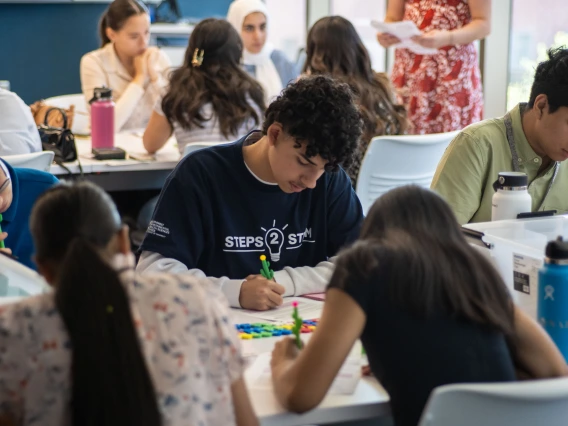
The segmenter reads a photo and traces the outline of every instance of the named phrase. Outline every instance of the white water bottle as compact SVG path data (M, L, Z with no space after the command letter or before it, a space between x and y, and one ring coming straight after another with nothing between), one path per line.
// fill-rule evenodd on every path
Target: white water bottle
M532 200L530 195L527 190L528 186L528 178L526 174L521 172L500 172L497 180L493 185L495 192L492 198L492 221L511 219L516 219L518 214L531 212L532 204Z

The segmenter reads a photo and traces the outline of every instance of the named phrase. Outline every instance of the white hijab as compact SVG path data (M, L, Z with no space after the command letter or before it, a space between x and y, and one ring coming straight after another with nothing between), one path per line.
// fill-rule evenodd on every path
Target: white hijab
M243 61L245 65L253 65L256 69L256 78L263 88L265 92L265 98L268 105L275 97L279 95L283 88L281 79L277 70L271 58L274 47L266 42L261 51L256 54L251 53L243 48ZM268 11L264 2L260 0L234 0L230 5L227 17L228 22L236 29L239 35L241 35L243 24L246 17L252 13L259 12L265 14L267 25L269 21Z

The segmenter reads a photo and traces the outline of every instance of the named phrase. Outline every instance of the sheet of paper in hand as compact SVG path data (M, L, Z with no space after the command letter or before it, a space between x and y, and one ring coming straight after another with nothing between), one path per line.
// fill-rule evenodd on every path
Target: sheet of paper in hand
M381 32L392 34L401 40L401 42L392 46L396 48L406 48L417 54L427 55L438 53L438 50L433 48L427 48L420 45L412 40L413 36L421 35L421 31L417 27L414 22L408 20L396 22L380 22L372 19L371 24L375 29Z

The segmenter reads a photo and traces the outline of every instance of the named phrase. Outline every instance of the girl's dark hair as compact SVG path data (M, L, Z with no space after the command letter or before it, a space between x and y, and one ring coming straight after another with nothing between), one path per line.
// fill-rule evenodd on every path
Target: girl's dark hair
M416 186L405 186L393 190L380 197L371 208L363 224L359 241L339 256L334 279L341 288L354 270L361 272L360 283L370 282L376 276L389 277L379 285L387 287L387 292L393 303L411 314L424 318L443 313L459 319L481 324L510 336L513 331L513 304L505 284L497 271L483 255L467 243L450 208L444 200L432 191Z
M256 103L261 111L265 110L263 87L239 67L243 46L240 36L227 21L212 18L201 21L192 32L183 65L171 74L169 88L162 102L162 110L172 126L175 121L184 129L203 128L203 123L210 120L219 120L220 132L228 139L232 136L238 136L240 127L252 117L258 126L262 119L249 102L249 98ZM193 66L192 62L196 49L203 52L203 60L200 66ZM202 107L210 103L214 112L211 117L202 114Z
M37 261L53 265L59 272L55 286L55 303L68 332L72 349L72 389L71 404L72 426L122 425L128 424L135 425L156 426L162 424L156 396L140 345L131 314L128 297L117 273L102 256L110 241L121 229L121 221L116 208L108 195L94 184L84 182L74 184L60 184L47 191L39 197L32 211L30 226L35 245Z
M320 19L313 25L308 34L306 51L307 57L303 70L312 74L327 74L350 85L358 101L364 123L362 139L364 143L363 152L373 136L402 134L408 129L409 123L405 107L400 104L396 104L393 97L393 91L388 78L385 73L375 73L372 69L369 55L352 23L341 16L329 16Z
M101 47L102 47L111 42L106 33L106 29L110 28L115 31L119 31L130 17L142 14L149 14L147 7L141 2L137 0L114 0L108 7L100 18L99 25L99 36L101 40Z

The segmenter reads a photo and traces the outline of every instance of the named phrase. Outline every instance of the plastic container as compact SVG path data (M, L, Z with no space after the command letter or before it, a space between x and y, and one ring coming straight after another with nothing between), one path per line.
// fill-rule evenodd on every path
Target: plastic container
M110 148L114 148L114 109L115 105L112 99L112 90L108 88L94 88L94 97L89 101L91 109L91 135L92 149Z
M559 236L568 238L568 218L563 216L518 220L508 220L468 224L464 226L484 233L483 241L491 245L491 255L497 268L510 291L513 299L519 306L533 318L537 320L538 282L538 272L544 263L545 249L548 241L555 239Z

